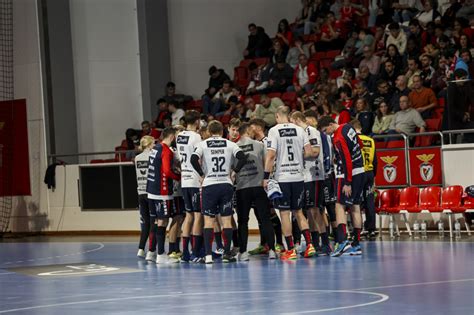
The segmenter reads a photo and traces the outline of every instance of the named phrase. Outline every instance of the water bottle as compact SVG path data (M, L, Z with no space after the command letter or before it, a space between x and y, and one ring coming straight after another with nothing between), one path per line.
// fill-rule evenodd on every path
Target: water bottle
M414 235L415 240L420 238L420 225L418 221L416 220L413 225Z
M427 237L427 225L426 221L423 220L421 224L421 237L424 239L428 238Z
M395 226L394 222L392 218L390 218L389 225L389 229L390 237L393 238L395 237Z
M439 220L438 223L438 228L439 236L440 238L444 238L444 224L443 220Z
M455 233L455 238L457 239L461 239L461 224L459 220L456 220L455 225L454 223Z

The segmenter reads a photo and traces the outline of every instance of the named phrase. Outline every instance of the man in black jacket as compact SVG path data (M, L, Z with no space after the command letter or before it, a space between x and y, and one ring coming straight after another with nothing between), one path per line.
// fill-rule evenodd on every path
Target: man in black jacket
M249 33L247 46L243 53L245 59L249 59L265 57L269 57L270 53L270 49L272 46L272 42L269 36L265 32L264 27L257 27L254 23L250 23L248 27Z

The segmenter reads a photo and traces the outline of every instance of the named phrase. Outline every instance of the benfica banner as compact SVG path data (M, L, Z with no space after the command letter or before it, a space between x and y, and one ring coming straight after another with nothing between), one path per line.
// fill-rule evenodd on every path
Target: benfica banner
M26 99L7 101L0 101L0 196L31 195L30 186L28 140L26 105Z
M432 148L428 149L424 149L410 149L409 153L410 175L411 185L421 186L428 185L442 185L442 177L441 148Z
M406 186L408 183L406 172L407 167L405 157L405 150L384 150L382 151L376 151L377 161L377 175L375 179L375 183L377 187L395 187Z

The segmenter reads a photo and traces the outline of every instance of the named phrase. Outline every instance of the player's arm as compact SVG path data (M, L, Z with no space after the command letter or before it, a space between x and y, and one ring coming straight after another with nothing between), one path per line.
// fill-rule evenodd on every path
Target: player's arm
M162 164L163 169L163 173L168 177L173 179L174 180L179 181L180 179L180 175L174 172L173 169L173 163L174 155L172 151L170 151L166 154L164 154Z
M265 174L264 175L264 179L268 179L274 167L275 158L276 156L276 152L274 149L270 148L267 151L267 153L265 159L265 165L264 170Z
M235 167L233 169L234 172L238 173L245 164L246 164L248 156L242 151L240 150L236 152L235 157L237 159L237 163Z
M342 141L338 141L336 144L337 148L339 152L339 155L342 161L342 165L344 174L344 177L346 185L351 185L352 181L352 171L353 167L352 163L352 159L346 142L344 140Z
M191 156L190 158L190 162L195 171L199 174L200 177L204 177L204 173L201 166L200 161L200 159L202 155L202 150L198 144L195 148L195 150Z
M309 138L305 131L303 134L304 152L304 158L306 159L310 159L315 158L318 156L319 152L319 147L316 147L318 141L314 138L310 139Z

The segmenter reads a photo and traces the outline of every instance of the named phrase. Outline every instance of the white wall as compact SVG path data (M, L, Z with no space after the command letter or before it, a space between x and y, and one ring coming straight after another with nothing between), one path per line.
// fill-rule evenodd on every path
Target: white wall
M125 131L129 126L137 128L142 120L142 113L137 20L135 0L70 0L71 27L74 65L74 71L79 147L79 152L104 151L110 151L121 142L124 137Z
M202 95L208 83L208 69L212 64L224 69L229 76L233 78L233 70L242 58L242 52L246 46L248 33L247 26L251 21L264 28L271 38L276 34L277 26L280 19L287 18L290 23L294 20L301 6L301 2L297 0L168 0L168 15L170 39L171 65L172 79L177 85L177 90L198 97Z
M41 74L39 41L36 0L14 0L13 5L13 38L14 60L14 95L15 99L26 98L27 106L28 134L30 161L31 197L14 197L13 210L9 230L14 231L38 231L48 227L48 204L46 187L43 183L43 178L47 163L45 145L44 110L41 89Z

